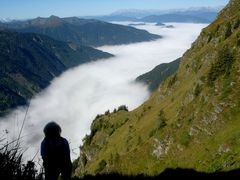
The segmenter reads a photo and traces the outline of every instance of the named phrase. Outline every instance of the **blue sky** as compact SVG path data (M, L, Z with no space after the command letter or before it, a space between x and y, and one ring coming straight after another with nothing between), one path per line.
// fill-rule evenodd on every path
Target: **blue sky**
M195 7L209 6L213 7L227 4L229 0L0 0L0 18L9 18L16 19L31 18L40 16L45 17L52 15L56 15L61 17L74 16L97 15L109 14L110 13L120 9L173 9Z

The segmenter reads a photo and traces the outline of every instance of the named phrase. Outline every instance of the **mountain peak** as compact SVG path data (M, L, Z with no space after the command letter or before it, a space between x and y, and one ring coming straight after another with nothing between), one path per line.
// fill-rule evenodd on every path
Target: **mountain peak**
M236 16L237 14L238 12L239 14L240 5L240 1L238 0L230 0L230 1L226 7L221 11L220 16L223 18Z
M52 15L48 18L53 19L60 19L60 17L53 15Z
M43 27L56 27L62 25L63 22L62 19L57 16L51 15L50 17L46 18L39 17L30 21L30 23L32 26Z

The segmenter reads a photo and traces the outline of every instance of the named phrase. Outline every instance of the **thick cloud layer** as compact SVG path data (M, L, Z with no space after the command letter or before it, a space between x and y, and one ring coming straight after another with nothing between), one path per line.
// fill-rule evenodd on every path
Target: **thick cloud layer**
M68 139L73 152L72 156L76 157L79 152L78 148L81 143L82 138L89 132L91 123L97 114L103 113L107 110L112 110L117 107L124 104L128 106L130 110L134 109L144 102L150 96L146 86L133 82L136 77L150 70L160 63L169 62L181 56L191 45L205 24L173 24L175 28L164 28L151 24L141 26L137 26L137 28L145 29L152 33L159 34L165 37L156 41L117 46L106 46L98 48L116 55L116 57L109 59L90 63L77 67L66 72L59 77L53 80L50 86L32 100L29 108L22 135L22 144L25 149L28 148L27 153L29 160L38 151L43 135L42 130L45 124L50 121L57 121L61 126L63 131L62 135ZM8 129L9 133L8 135L11 140L13 134L17 136L27 108L22 107L14 111L8 116L0 120L0 130Z

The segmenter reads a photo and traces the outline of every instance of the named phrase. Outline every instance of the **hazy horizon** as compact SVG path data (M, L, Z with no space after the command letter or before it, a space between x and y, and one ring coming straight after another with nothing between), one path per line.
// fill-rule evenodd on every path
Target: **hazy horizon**
M94 0L78 0L80 1L72 0L68 1L60 0L53 0L49 1L45 0L39 1L23 0L25 1L11 0L2 0L0 3L0 19L4 20L9 19L13 20L14 19L18 20L31 19L37 17L48 17L54 15L61 17L82 16L89 16L108 15L117 11L125 9L153 10L161 10L184 9L202 7L214 7L225 6L228 2L228 0L201 0L203 1L187 0L180 1L174 0L133 0L129 1L125 0L120 1L104 0L100 1Z

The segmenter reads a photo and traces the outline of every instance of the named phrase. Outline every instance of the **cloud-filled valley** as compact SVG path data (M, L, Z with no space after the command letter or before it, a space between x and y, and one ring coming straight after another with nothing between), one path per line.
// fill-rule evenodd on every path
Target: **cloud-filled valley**
M24 138L22 139L23 147L29 149L25 152L33 157L39 148L43 135L42 129L47 122L52 121L58 122L62 128L62 135L67 138L74 153L78 154L82 138L89 132L91 123L97 114L101 114L108 110L112 110L123 104L128 106L130 111L142 104L150 95L145 85L134 82L136 77L152 69L157 65L165 62L169 62L178 58L188 49L199 34L201 30L207 24L183 24L171 23L175 28L165 28L152 24L142 25L137 27L162 36L164 37L156 41L117 46L107 46L99 47L98 49L114 54L115 57L85 64L69 70L53 80L50 86L31 100L22 135ZM1 131L7 129L9 132L8 136L11 138L18 133L26 111L26 107L19 107L6 117L0 120ZM77 157L73 153L72 156Z

